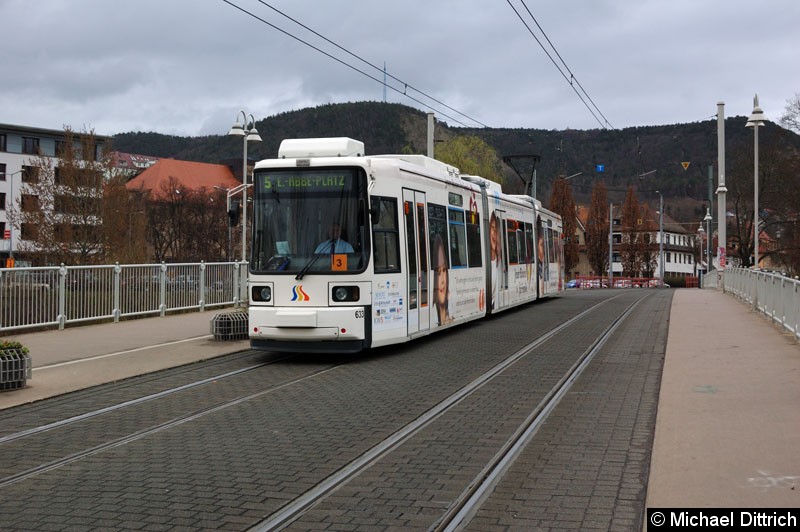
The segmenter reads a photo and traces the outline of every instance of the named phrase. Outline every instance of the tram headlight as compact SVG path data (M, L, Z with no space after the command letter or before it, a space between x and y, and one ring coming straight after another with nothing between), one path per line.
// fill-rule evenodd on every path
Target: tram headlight
M272 286L253 286L252 288L251 297L253 301L262 302L271 302L272 298Z
M358 286L334 286L332 289L332 298L334 302L339 302L358 301L360 298L360 291Z

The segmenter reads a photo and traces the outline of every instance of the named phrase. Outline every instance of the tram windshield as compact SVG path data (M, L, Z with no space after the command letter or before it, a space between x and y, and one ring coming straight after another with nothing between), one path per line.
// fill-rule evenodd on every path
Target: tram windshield
M365 173L360 168L293 168L293 169L256 170L254 179L253 238L251 270L257 273L287 273L300 277L312 274L357 272L365 269L369 255Z

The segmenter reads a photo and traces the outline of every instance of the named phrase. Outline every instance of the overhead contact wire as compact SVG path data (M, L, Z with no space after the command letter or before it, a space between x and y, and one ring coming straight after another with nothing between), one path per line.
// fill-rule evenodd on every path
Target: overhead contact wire
M570 77L568 77L562 68L537 36L530 26L510 0L506 0L509 5L534 39L539 45L544 52L581 101L590 113L600 125L602 128L607 128L607 121L605 122L601 121L572 82L574 77L570 71Z
M438 110L431 105L409 95L375 77L353 65L343 60L300 38L234 3L229 0L221 0L225 3L293 39L309 47L331 59L396 92L403 95L413 101L426 108L436 111L442 116L465 127L469 127L467 124L449 115ZM464 116L468 116L462 113L458 112Z

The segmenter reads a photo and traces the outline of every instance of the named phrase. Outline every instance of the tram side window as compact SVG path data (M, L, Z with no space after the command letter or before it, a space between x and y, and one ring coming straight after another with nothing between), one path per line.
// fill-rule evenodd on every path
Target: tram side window
M468 267L482 267L481 238L479 216L477 212L467 212L466 227L467 246L468 256Z
M467 247L466 230L464 220L464 210L449 209L448 215L449 219L450 249L451 266L455 268L467 266Z
M373 207L377 212L373 213L372 224L374 251L374 267L375 273L395 273L400 272L399 247L399 224L396 198L372 196L371 201Z
M525 260L526 264L533 262L534 251L533 242L533 228L532 224L528 223L524 223L525 240L526 248Z
M511 219L506 219L506 228L508 247L508 260L509 264L519 264L518 244L517 231L518 222Z

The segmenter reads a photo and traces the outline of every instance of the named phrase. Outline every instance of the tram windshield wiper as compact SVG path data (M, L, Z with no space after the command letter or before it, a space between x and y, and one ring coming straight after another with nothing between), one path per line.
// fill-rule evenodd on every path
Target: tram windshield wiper
M308 262L295 277L296 280L301 280L304 276L317 261L321 257L326 255L326 253L315 253L313 258L310 260Z

